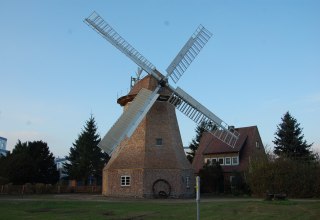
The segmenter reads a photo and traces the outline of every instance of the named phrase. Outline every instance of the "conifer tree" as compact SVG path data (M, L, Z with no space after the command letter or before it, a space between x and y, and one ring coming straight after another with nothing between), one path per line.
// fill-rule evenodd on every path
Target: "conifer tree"
M307 160L314 159L314 155L310 149L312 145L307 143L304 139L304 135L302 133L302 129L296 119L291 116L289 112L286 112L283 117L281 123L277 126L277 130L275 134L275 139L273 142L275 145L274 149L274 153L279 156L294 159L300 159Z
M89 180L93 178L97 181L101 181L103 165L108 162L109 158L108 154L102 152L98 145L100 141L100 136L97 132L97 128L94 117L91 115L84 128L75 141L70 149L70 154L65 158L69 161L63 165L70 179L74 179L83 181L83 184L87 185Z
M187 152L187 159L188 159L190 163L192 163L195 156L197 150L199 146L200 140L204 131L206 131L206 123L202 122L201 124L197 126L195 130L196 134L195 138L193 138L189 146L190 150L190 152Z
M25 142L23 143L19 140L12 152L12 153L3 158L2 171L0 174L9 180L14 184L36 183L55 184L59 179L59 173L55 163L53 154L49 150L48 144L42 141Z

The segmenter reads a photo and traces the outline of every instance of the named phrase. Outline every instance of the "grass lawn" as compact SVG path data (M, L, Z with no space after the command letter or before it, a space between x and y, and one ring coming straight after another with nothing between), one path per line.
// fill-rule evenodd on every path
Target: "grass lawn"
M137 220L146 219L168 219L179 220L196 219L196 203L192 200L117 200L72 200L59 199L26 197L22 198L15 197L3 198L0 194L0 219L6 220L15 219L53 219L57 220L62 219L72 220L77 219L93 220L106 219L120 220L131 219ZM320 201L263 201L228 199L229 200L218 199L216 200L205 200L200 203L200 220L211 219L251 219L304 219L320 219Z

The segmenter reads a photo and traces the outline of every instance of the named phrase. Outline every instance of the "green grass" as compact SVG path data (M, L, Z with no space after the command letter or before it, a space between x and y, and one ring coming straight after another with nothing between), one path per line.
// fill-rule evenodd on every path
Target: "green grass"
M49 199L44 198L36 199L17 198L1 199L0 195L0 219L50 219L61 220L65 219L72 220L76 219L95 220L104 219L123 220L127 219L142 220L150 219L154 220L161 219L185 220L190 219L196 219L196 205L194 201L174 200L158 200L118 201L107 200L99 201L88 201ZM264 201L240 200L242 201L232 200L225 201L221 200L214 200L216 201L201 202L200 205L201 210L200 215L200 220L213 219L222 219L226 220L231 219L291 219L320 219L320 202L308 201L274 201L270 202Z

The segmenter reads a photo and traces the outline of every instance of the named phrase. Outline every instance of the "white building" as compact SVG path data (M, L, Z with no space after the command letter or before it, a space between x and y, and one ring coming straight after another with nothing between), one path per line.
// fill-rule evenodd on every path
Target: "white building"
M60 179L61 179L67 176L64 172L64 163L68 162L69 161L65 158L61 158L57 157L56 159L55 157L55 162L58 170L60 174Z
M0 154L6 156L8 152L6 149L7 139L3 137L0 137Z

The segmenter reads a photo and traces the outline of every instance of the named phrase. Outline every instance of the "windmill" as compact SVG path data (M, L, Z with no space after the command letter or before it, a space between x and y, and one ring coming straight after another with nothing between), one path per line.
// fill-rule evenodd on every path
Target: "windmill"
M169 77L175 84L177 82L213 34L202 26L199 26L168 67L165 75L159 72L153 64L149 61L125 40L97 13L93 12L84 22L92 28L104 38L138 65L144 71L149 75L134 85L130 93L126 96L117 100L125 108L124 112L102 139L98 146L112 157L104 171L103 184L103 194L108 195L148 197L153 196L168 196L183 197L192 195L194 182L193 171L186 159L183 150L178 126L176 121L175 108L180 111L198 124L204 123L208 131L231 147L235 146L239 134L222 120L179 87L175 88L168 83ZM155 146L167 146L158 148L150 147L150 137L156 141ZM144 147L135 148L140 142L142 136L145 142L139 145ZM142 155L143 162L133 159ZM157 138L157 132L161 133L165 138Z

